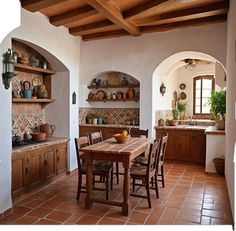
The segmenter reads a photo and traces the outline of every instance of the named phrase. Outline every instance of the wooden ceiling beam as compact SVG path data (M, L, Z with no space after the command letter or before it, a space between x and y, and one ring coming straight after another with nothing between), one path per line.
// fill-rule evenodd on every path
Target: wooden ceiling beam
M66 12L62 14L56 15L49 18L50 23L56 26L60 26L63 25L77 21L87 18L94 15L97 15L98 13L94 8L88 5L87 6L81 7L77 9Z
M229 2L225 1L226 2L220 2L212 4L207 5L203 7L197 7L189 9L184 10L180 10L172 12L164 13L159 15L153 16L137 19L135 21L139 26L143 26L152 24L159 23L163 21L171 19L171 20L178 19L186 20L196 18L201 18L209 16L217 15L227 13L229 8Z
M210 24L223 22L227 20L227 14L222 14L224 15L220 15L207 17L200 19L193 19L179 22L163 24L164 25L149 26L141 27L141 32L144 33L149 33L166 31L183 27L189 27L206 25ZM82 38L85 41L95 40L102 39L111 38L130 35L126 32L127 31L121 30L117 31L101 32L87 35L83 35Z
M128 36L130 35L127 31L123 30L117 30L117 31L101 32L87 35L83 35L82 38L85 41L95 40L100 39L115 38L115 37Z
M50 6L52 6L63 2L66 0L20 0L21 2L21 6L25 9L31 12L35 12L41 10Z
M158 7L162 4L169 1L170 0L153 0L142 3L130 9L123 12L123 15L125 19L132 19L137 17L141 17L143 15L148 13L152 11Z
M123 17L122 13L118 7L111 1L107 0L83 0L86 2L103 15L108 19L121 28L128 32L132 35L136 36L140 35L140 31L138 27L134 24L132 22L126 21Z
M158 25L147 26L141 27L141 32L144 33L148 33L164 31L175 29L183 27L195 26L199 26L211 24L216 23L223 22L227 20L227 14L223 14L221 15L211 16L199 19L194 19L183 21Z
M69 29L70 34L71 34L75 36L84 35L82 34L88 33L94 30L104 28L109 26L114 25L113 23L106 19L106 20L101 21L94 23L84 25L72 28Z

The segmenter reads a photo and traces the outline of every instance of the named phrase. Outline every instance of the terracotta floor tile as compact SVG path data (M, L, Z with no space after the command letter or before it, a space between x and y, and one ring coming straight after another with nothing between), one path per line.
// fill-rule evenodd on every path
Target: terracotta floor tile
M195 223L181 220L177 219L175 222L176 225L198 225L198 223Z
M167 207L167 209L165 211L163 216L167 218L174 218L172 219L176 218L177 214L181 211L177 208L171 208Z
M83 212L79 213L81 212L77 212L77 213L70 216L64 223L65 224L76 224L76 223L81 217L85 215L85 213Z
M160 220L158 224L161 225L171 225L175 224L175 219L167 217L165 217L163 216Z
M42 218L46 216L53 211L53 210L41 207L37 208L28 213L27 215L37 217Z
M14 214L10 214L6 216L1 219L0 220L0 224L9 224L13 223L13 222L23 216L15 213Z
M183 209L187 209L188 208L197 210L201 210L202 209L202 205L200 204L196 204L188 202L184 203Z
M210 225L211 223L211 218L206 216L201 216L201 224L204 225Z
M89 225L93 225L98 223L98 221L102 218L94 216L85 215L79 219L76 223L78 224Z
M35 223L33 224L38 225L58 225L62 224L62 223L47 219L43 218L44 219L41 219Z
M54 211L47 216L45 218L52 220L54 220L60 222L64 222L72 215L69 213L62 212L56 211Z
M20 224L22 225L33 224L39 220L39 218L28 216L26 215L18 219L13 223L16 224Z
M125 224L125 221L118 220L107 218L106 217L102 219L99 223L101 225L120 225Z
M232 224L232 220L230 219L223 219L215 218L211 218L211 225L227 225Z
M123 216L120 208L111 208L105 216L105 217L112 218L120 220L127 221L129 217L125 216Z
M202 211L202 215L216 218L222 218L223 220L224 216L224 212L219 210L213 210L203 209Z
M108 207L102 206L93 206L87 213L87 215L98 216L98 217L102 217L106 214L109 209Z
M32 209L22 206L13 206L13 210L15 214L18 214L23 215L31 211Z
M65 212L66 211L68 213L74 213L80 210L81 209L81 205L78 201L74 200L70 201L63 202L59 207L56 208L57 211Z
M148 215L146 213L142 213L137 211L134 211L131 215L128 221L132 223L140 224L144 224L145 221Z
M50 209L55 209L61 206L63 203L62 201L48 200L50 201L47 201L40 206L41 207L47 208Z
M44 201L42 200L34 199L30 201L24 205L25 207L34 208L38 207L44 203Z

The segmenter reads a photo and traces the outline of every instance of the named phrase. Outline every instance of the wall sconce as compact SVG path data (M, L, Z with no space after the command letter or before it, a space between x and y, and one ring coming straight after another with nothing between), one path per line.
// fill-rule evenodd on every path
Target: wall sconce
M9 48L7 52L3 54L3 71L2 75L3 79L3 83L5 87L5 89L8 89L10 87L10 83L14 75L14 65L15 61L12 50L10 49Z
M164 95L166 91L166 87L162 81L162 83L160 87L160 92L162 96Z

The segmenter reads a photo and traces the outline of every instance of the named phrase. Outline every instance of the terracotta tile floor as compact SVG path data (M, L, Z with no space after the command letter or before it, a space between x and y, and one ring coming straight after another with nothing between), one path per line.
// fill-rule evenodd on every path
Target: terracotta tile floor
M168 224L195 225L200 224L204 225L223 224L232 224L232 219L225 179L224 177L213 174L205 174L202 166L186 163L170 162L166 162L165 167L166 188L160 187L160 198L156 200L154 190L152 190L152 208L148 208L146 199L131 197L131 211L128 217L122 216L121 207L108 206L94 203L92 209L88 210L84 208L84 202L85 194L81 194L79 202L76 201L77 182L77 172L75 171L70 175L63 176L52 183L33 192L23 195L14 202L14 213L7 216L0 220L0 224L99 224L105 224L109 225L114 224ZM114 180L114 188L109 197L118 201L122 201L122 176L120 176L121 183L117 185ZM101 191L94 191L94 196L99 197L105 197L105 193Z

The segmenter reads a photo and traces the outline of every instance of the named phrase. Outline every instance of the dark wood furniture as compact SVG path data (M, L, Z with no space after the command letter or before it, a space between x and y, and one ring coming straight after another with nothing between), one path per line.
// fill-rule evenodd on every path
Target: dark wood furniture
M78 183L77 196L77 200L79 200L81 192L85 192L87 191L82 191L80 190L86 187L83 187L82 184L82 175L85 175L86 173L86 166L84 161L80 152L80 149L89 145L89 140L87 136L84 137L76 138L75 139L75 144L77 157L78 171ZM110 163L106 164L100 164L102 163L97 164L95 161L92 166L93 180L94 181L93 184L94 186L95 181L95 177L98 176L102 177L105 179L105 183L106 199L107 201L109 198L109 178L111 178L111 183L110 181L111 187L111 191L112 189L112 167Z
M154 143L150 145L150 148L147 160L147 164L146 166L137 164L138 163L134 163L131 168L130 174L133 186L133 193L135 190L135 186L144 186L146 190L146 195L136 194L132 193L129 195L137 197L146 198L147 198L149 208L151 208L150 186L151 182L153 184L152 180L154 180L154 188L156 192L156 197L159 198L158 186L157 177L156 164L157 166L157 158L159 151L159 147L160 141L155 141ZM136 180L141 180L142 183L136 183Z
M133 137L140 137L144 136L144 137L148 138L148 129L144 130L143 129L133 128L134 129L130 129L130 135Z
M12 158L12 194L14 198L39 186L50 181L55 177L62 173L66 172L67 168L67 141L58 144L54 144L34 149L26 149L25 151L17 152L13 151Z
M179 127L177 128L168 128L167 126L163 128L156 128L156 138L160 138L168 134L168 144L165 157L166 159L175 160L189 161L197 163L204 165L205 164L206 152L206 139L205 130L204 128L200 129L195 129L193 128L187 129Z
M88 146L81 149L84 153L85 161L87 165L86 178L86 187L87 195L85 199L85 207L89 209L92 205L93 202L109 204L122 207L123 215L127 216L129 214L130 206L129 195L130 197L130 174L131 160L135 159L139 155L145 151L152 142L153 144L153 139L145 138L137 138L131 137L127 144L120 144L116 142L114 138L109 139L102 142L97 143L93 145ZM92 198L92 166L93 160L114 161L118 161L123 163L124 171L123 194L123 202L111 201L106 201L96 198Z
M162 182L162 186L163 188L165 187L164 174L164 162L165 156L167 145L168 139L168 135L167 135L160 138L160 146L158 155L158 159L157 163L158 163L156 167L157 167L157 174L162 178L159 180L157 180ZM135 162L141 165L147 166L148 164L148 159L149 158L140 156L135 159Z

